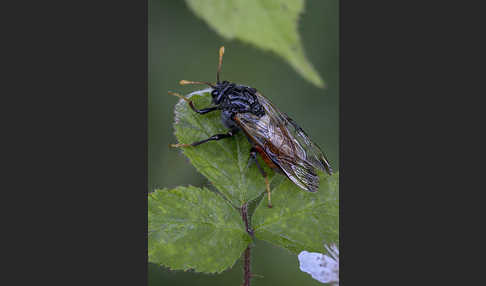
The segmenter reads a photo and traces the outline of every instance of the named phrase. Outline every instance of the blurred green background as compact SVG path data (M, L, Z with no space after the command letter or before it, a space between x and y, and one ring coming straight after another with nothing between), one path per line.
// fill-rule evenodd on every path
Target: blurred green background
M182 79L215 82L219 46L225 45L222 79L255 87L281 109L298 122L326 154L334 170L338 171L339 137L339 80L338 76L339 60L339 2L335 0L306 1L305 11L300 17L299 30L307 56L327 84L325 89L317 88L298 75L284 60L272 53L263 52L255 47L236 41L227 41L219 36L189 10L184 1L156 0L149 0L149 25L148 29L149 63L148 83L149 93L148 129L149 145L149 192L156 187L172 188L181 185L209 186L206 179L195 170L184 156L178 151L167 146L171 143L177 143L172 128L174 106L178 99L167 94L168 90L186 94L205 86L181 86L177 83ZM258 240L252 252L252 270L255 274L264 275L263 279L256 278L252 279L252 285L323 285L299 270L298 257L284 250ZM239 260L235 266L219 275L209 275L178 271L171 271L150 263L148 269L149 285L240 285L242 281L242 266Z

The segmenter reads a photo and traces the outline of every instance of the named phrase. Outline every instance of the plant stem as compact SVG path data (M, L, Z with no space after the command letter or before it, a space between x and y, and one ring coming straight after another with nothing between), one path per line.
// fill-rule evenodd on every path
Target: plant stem
M250 270L250 246L248 246L245 251L244 254L244 286L250 286L250 280L252 276Z
M248 234L253 237L254 236L253 231L250 227L249 225L248 216L248 203L244 203L242 207L241 208L241 215L246 227L246 230Z
M248 245L244 253L244 282L243 286L250 286L250 282L252 275L250 269L250 258L251 250L250 245ZM241 208L241 215L246 227L246 230L248 234L253 237L254 236L253 231L250 227L249 225L248 218L248 206L246 202Z

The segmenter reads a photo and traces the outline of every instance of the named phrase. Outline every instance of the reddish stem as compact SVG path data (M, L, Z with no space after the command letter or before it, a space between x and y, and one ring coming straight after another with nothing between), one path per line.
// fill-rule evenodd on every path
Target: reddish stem
M250 245L248 245L244 253L244 282L243 286L250 286L250 281L252 276L250 268L250 256L251 252ZM251 235L253 238L253 232L251 228L250 227L249 228L247 203L245 203L241 208L241 215L243 220L245 224L247 233Z
M244 254L244 286L250 286L251 273L250 268L250 246L248 246L245 251Z

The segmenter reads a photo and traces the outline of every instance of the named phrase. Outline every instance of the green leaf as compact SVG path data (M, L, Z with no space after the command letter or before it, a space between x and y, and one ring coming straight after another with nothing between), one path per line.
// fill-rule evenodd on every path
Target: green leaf
M148 203L148 254L150 262L161 264L175 270L184 270L193 269L198 272L219 273L232 266L240 256L251 240L246 230L238 211L233 208L216 194L208 190L190 186L188 187L179 187L173 190L161 189L149 194Z
M267 208L266 203L261 203L257 208L252 218L252 223L255 234L257 238L267 241L287 249L292 252L297 254L304 250L311 252L316 252L325 253L324 244L339 243L339 176L337 172L331 176L320 174L320 187L318 192L314 193L307 192L300 189L289 180L283 180L281 184L272 190L272 202L274 206L272 209Z
M250 144L242 132L238 132L235 136L217 141L212 141L193 147L182 147L182 151L190 160L193 166L201 173L236 207L240 207L245 203L255 199L266 190L264 180L255 163L248 166L249 158ZM180 100L175 107L175 120L174 127L179 143L191 143L205 139L213 135L229 132L227 128L221 123L221 111L214 111L207 114L201 115L193 111L184 100ZM194 92L185 97L191 98L197 108L204 108L210 106L211 102L210 89ZM260 160L260 165L264 167L271 183L274 173Z
M304 0L191 0L186 0L187 4L194 13L208 23L208 25L222 36L228 39L236 38L244 42L252 44L263 50L274 52L285 59L297 72L307 80L319 87L324 87L324 82L306 57L304 51L298 31L298 18L304 9Z

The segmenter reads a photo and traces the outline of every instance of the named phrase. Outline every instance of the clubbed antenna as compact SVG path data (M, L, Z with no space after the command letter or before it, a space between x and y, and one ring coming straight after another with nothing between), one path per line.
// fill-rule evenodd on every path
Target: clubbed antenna
M181 85L199 84L205 84L213 88L214 88L214 85L211 83L207 82L191 81L186 80L182 80L178 83Z
M219 60L217 74L217 82L219 85L220 81L220 76L222 65L222 60L224 53L224 46L221 46L219 50Z

